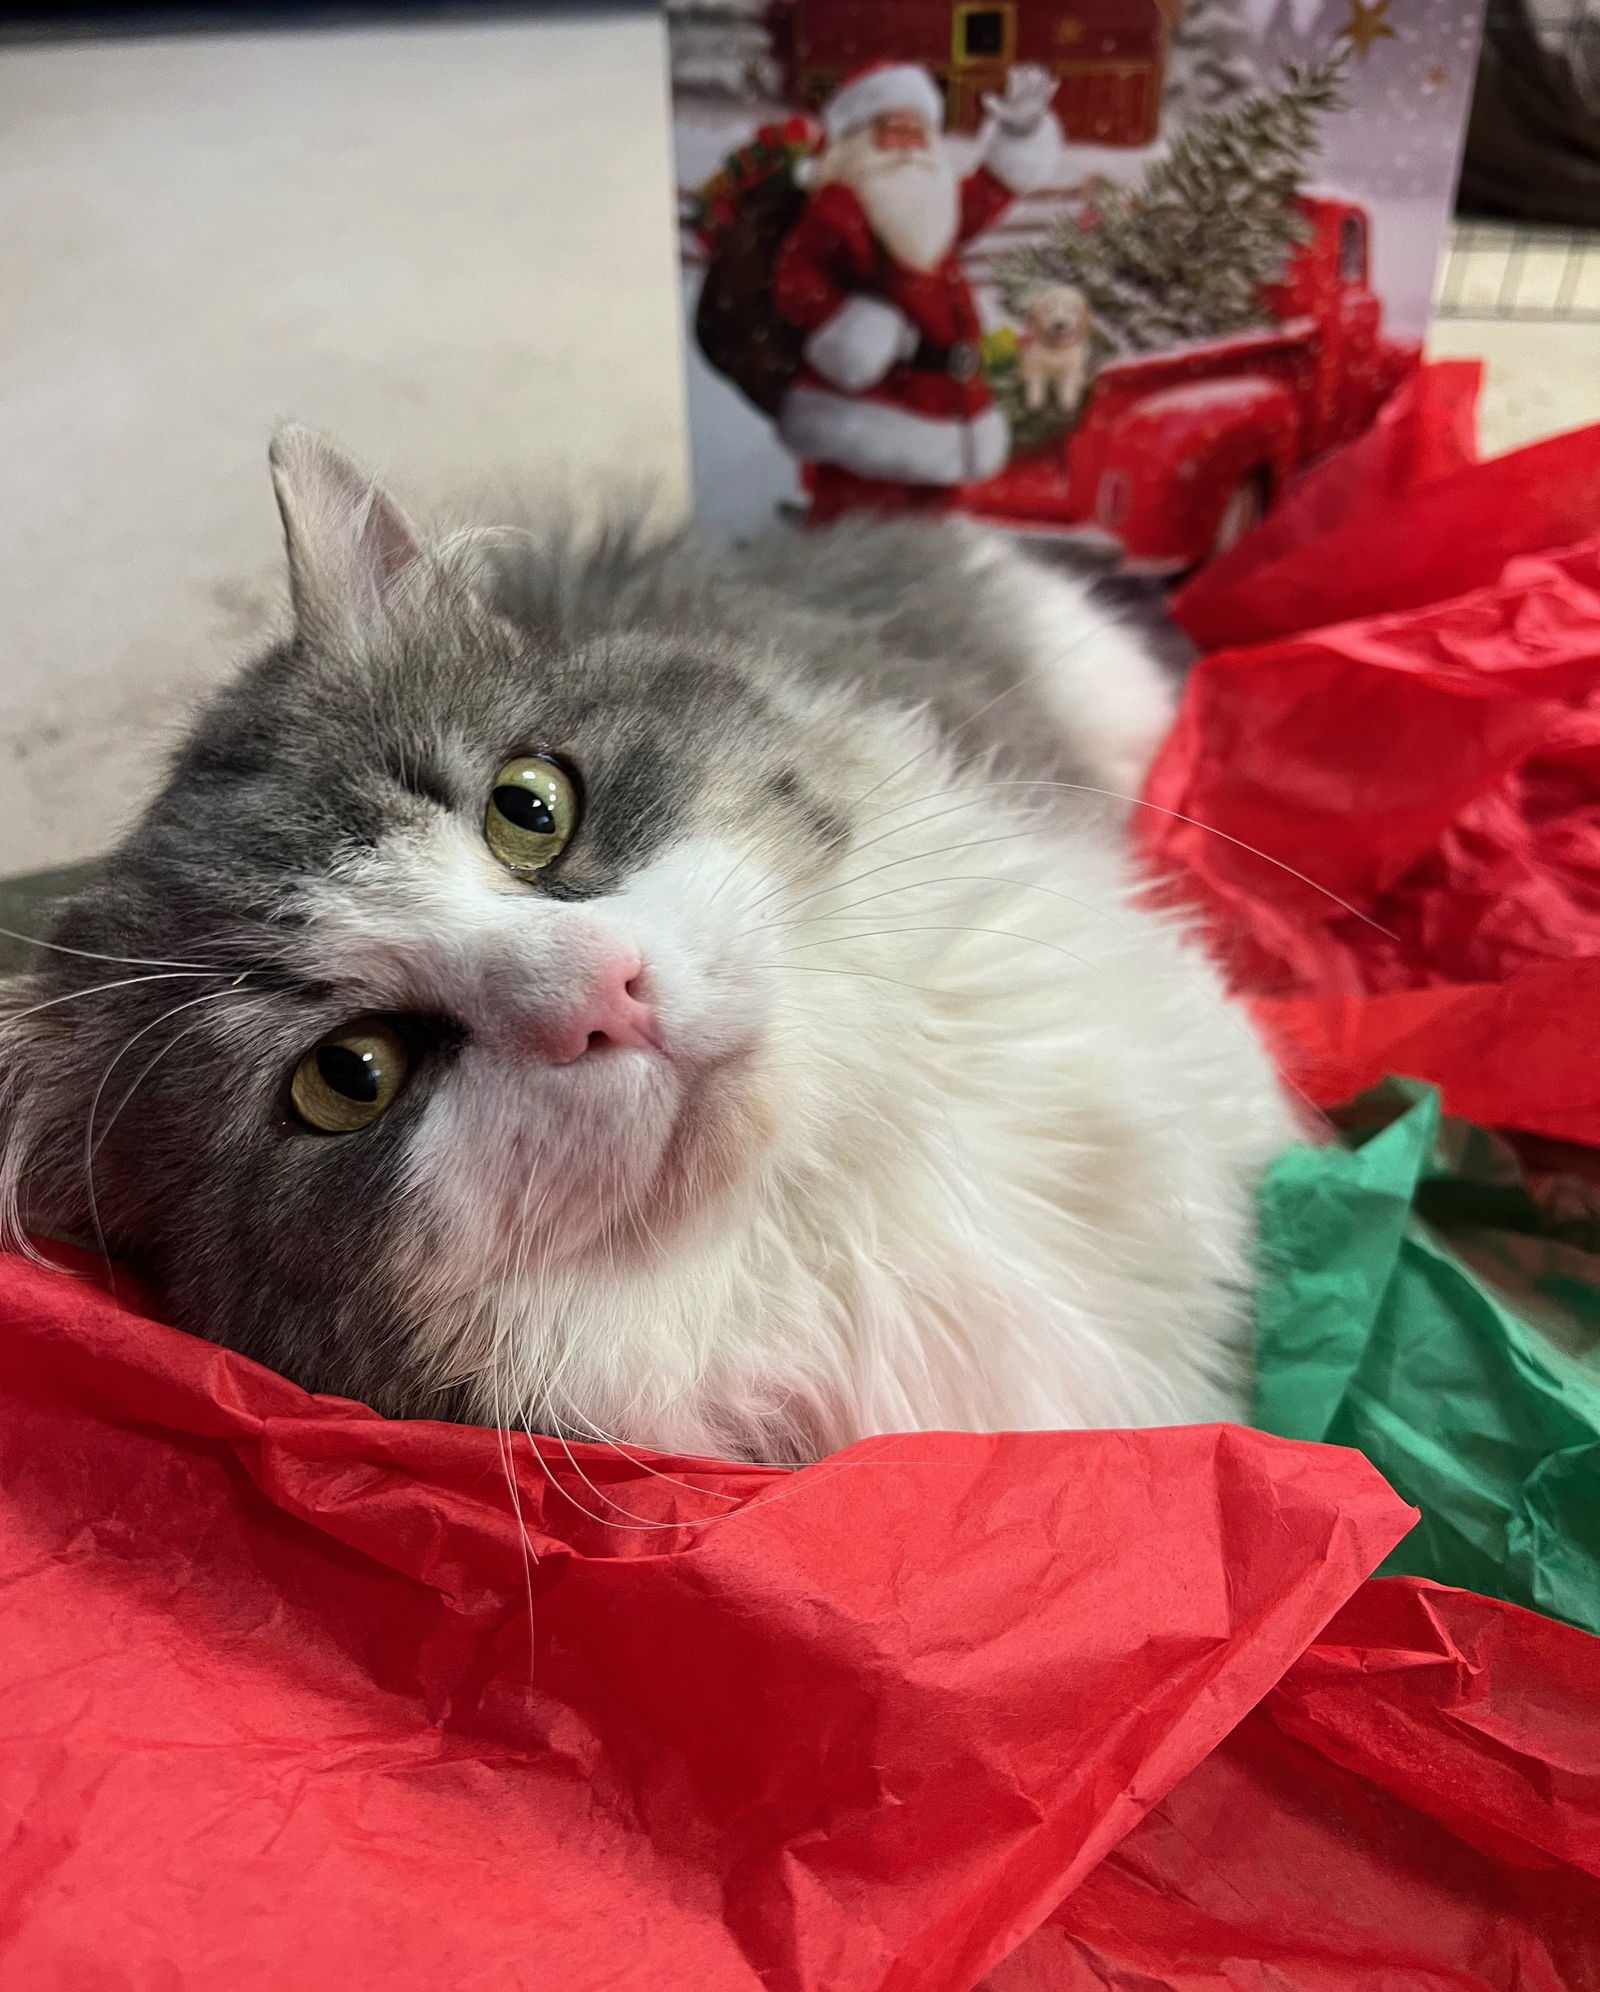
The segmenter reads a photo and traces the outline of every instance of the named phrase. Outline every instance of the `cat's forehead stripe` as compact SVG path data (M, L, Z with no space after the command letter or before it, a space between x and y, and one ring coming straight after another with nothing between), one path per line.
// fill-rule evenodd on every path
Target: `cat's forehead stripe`
M597 867L612 874L641 861L668 838L687 816L695 787L694 774L682 756L672 756L652 738L630 740L596 772L594 779L585 784L585 812L572 854L571 869L587 876Z

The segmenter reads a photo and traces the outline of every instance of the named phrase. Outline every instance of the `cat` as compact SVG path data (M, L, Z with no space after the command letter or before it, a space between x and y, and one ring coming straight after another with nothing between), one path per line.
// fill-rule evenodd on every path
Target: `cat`
M88 887L59 908L38 965L0 1003L0 1197L7 1233L80 1237L144 1270L176 1325L390 1415L450 1418L688 1454L799 1464L881 1430L1130 1426L1245 1416L1253 1189L1297 1121L1249 1024L1184 926L1141 905L1123 849L1131 798L1173 713L1173 683L1139 633L1085 584L967 522L775 527L736 553L626 530L501 530L422 541L393 502L320 437L290 429L271 452L288 553L294 631L204 704L152 802Z

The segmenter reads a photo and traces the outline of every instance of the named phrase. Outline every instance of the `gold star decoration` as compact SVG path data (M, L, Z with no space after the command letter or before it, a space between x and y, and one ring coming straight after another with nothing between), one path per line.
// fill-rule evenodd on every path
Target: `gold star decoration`
M1348 40L1359 59L1365 60L1373 47L1379 40L1396 38L1395 31L1387 20L1390 0L1351 0L1351 11L1349 19L1340 31L1340 38Z

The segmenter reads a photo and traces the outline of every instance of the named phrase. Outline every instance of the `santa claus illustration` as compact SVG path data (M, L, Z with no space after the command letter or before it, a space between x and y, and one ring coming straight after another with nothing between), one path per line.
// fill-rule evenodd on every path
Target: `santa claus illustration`
M780 409L779 430L787 449L809 466L813 519L821 522L858 507L885 512L943 509L961 487L996 473L1009 454L1009 427L981 377L979 311L955 251L998 219L1015 197L1045 185L1058 159L1062 133L1049 108L1056 80L1036 67L1011 70L1004 95L983 100L988 115L976 170L959 180L942 142L942 95L925 68L884 63L848 79L822 109L825 147L815 165L809 200L779 254L772 285L775 308L806 334L802 366Z

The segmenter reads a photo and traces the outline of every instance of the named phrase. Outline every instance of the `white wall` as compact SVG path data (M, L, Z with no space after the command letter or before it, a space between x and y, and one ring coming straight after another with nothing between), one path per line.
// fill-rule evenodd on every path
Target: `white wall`
M68 862L103 849L143 794L187 699L247 654L280 613L279 545L263 457L270 427L289 416L330 430L420 511L465 512L477 490L614 469L682 489L682 426L675 251L660 29L653 14L519 24L71 44L6 51L0 69L0 875Z

